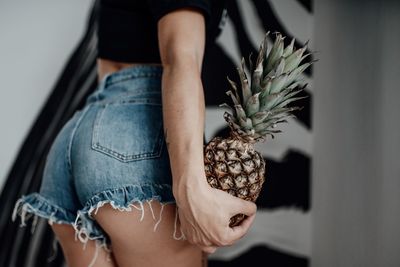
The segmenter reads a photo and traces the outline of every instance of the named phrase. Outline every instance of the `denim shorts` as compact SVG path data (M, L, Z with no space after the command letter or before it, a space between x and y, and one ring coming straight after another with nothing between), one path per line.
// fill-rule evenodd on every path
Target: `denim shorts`
M88 240L96 240L106 246L110 241L106 234L93 218L91 213L106 203L110 203L114 209L122 210L130 210L134 207L143 211L143 202L156 200L164 204L175 203L172 191L172 178L168 153L164 136L162 115L161 84L162 66L137 65L106 75L101 81L95 91L88 96L83 108L75 112L71 119L65 124L54 140L47 156L40 191L23 196L16 202L13 214L13 220L20 214L22 226L29 216L47 218L49 223L61 223L73 225L78 238L84 243Z

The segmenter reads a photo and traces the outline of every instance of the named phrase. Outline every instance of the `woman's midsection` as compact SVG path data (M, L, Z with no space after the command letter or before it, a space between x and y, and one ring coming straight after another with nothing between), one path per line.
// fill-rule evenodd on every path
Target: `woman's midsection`
M157 65L161 66L161 63L137 63L119 62L106 59L98 58L97 59L98 80L99 81L101 81L103 77L107 74L111 73L116 72L124 68L133 66L138 65Z

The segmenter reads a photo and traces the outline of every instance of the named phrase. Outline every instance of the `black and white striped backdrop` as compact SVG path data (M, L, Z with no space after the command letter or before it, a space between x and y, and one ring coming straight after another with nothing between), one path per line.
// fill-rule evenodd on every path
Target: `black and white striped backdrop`
M232 247L219 249L211 258L210 266L307 266L310 253L311 240L310 215L310 166L312 158L312 130L310 109L312 98L312 71L308 71L304 77L308 83L307 97L301 104L304 108L296 114L297 118L282 127L283 133L275 138L257 144L257 148L263 155L267 163L266 184L257 202L259 209L254 225L246 237ZM313 18L311 1L254 0L248 1L235 0L228 3L228 15L222 32L217 41L217 45L206 53L204 73L204 84L207 107L206 114L206 140L210 139L215 135L225 135L228 130L222 117L223 111L217 105L227 101L225 93L227 88L226 75L233 79L237 79L235 66L239 65L241 55L247 57L250 53L255 54L266 31L279 31L288 37L285 41L290 41L292 37L296 38L297 48L309 40L312 50L312 26Z
M259 209L254 225L248 234L234 246L220 249L210 257L209 267L226 266L303 266L308 266L311 246L310 168L312 161L312 146L313 142L311 115L311 107L313 83L312 69L305 73L304 78L308 82L307 97L300 104L305 107L296 114L297 118L282 126L283 133L263 143L257 144L257 148L263 155L267 163L266 184L257 202ZM96 3L88 19L85 33L68 60L56 83L22 144L8 175L0 197L0 209L3 214L0 218L0 239L3 245L0 251L0 266L63 266L63 256L60 252L52 262L46 260L55 252L52 246L54 237L45 220L39 220L34 233L30 232L29 222L27 227L20 228L17 223L11 223L10 216L14 202L19 196L39 189L44 160L52 140L71 115L84 104L85 97L94 90L97 84L96 67ZM218 105L229 100L225 93L228 89L226 78L237 79L236 68L239 64L241 56L247 56L251 53L255 54L266 31L278 31L287 36L286 42L295 36L297 48L309 40L309 48L313 50L313 13L312 0L229 0L226 15L221 24L222 31L217 40L217 44L206 48L203 72L203 82L206 100L206 139L210 140L214 135L223 135L227 133L227 127L222 116L223 111Z

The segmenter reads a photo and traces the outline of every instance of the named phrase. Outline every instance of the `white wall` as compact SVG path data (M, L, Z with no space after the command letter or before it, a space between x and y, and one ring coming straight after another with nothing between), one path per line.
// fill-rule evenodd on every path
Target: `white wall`
M315 68L314 93L314 149L312 201L313 214L312 219L313 230L311 262L311 266L393 267L400 266L400 163L399 159L400 143L400 69L399 65L400 59L400 2L392 0L372 1L347 1L319 0L315 2L315 43L320 59Z
M67 59L82 36L88 13L92 4L92 0L64 0L60 1L46 0L0 0L0 93L0 189L2 188L9 170L25 137L32 125L61 71Z

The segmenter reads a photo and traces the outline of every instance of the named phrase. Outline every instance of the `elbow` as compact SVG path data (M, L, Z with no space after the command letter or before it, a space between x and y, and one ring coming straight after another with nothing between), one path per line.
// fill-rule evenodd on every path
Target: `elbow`
M191 49L186 47L169 47L167 46L165 50L161 55L161 62L164 68L194 68L200 72L202 67L203 54L198 53L195 49Z

